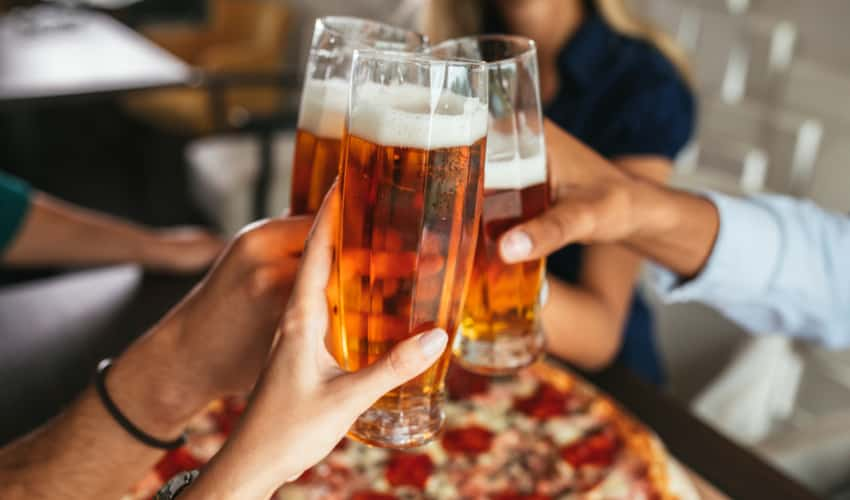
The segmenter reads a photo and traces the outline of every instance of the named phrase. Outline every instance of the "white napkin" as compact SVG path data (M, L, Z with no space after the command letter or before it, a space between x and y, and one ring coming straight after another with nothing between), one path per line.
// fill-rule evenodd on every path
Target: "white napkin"
M744 444L754 444L768 436L774 423L787 418L791 415L803 371L802 359L794 351L790 340L786 337L773 335L750 338L719 375L694 401L693 410L712 425L732 438Z

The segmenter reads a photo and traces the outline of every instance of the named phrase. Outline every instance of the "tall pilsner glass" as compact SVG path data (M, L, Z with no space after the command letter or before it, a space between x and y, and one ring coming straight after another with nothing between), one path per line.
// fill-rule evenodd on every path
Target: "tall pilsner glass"
M453 337L458 329L464 296L473 261L483 184L487 123L487 72L481 61L441 60L408 54L374 51L356 51L352 73L351 92L341 167L341 216L337 244L337 273L341 324L335 356L345 370L356 371L376 361L400 341L439 326ZM444 379L451 356L450 348L423 374L383 396L357 420L348 434L355 439L377 446L400 448L422 445L439 433L443 420Z
M352 56L355 49L362 48L418 52L427 46L426 36L374 21L350 17L324 17L316 20L299 111L291 190L290 211L292 215L315 214L338 172L340 156L340 146L348 100Z
M488 374L509 374L533 362L542 354L544 345L539 298L545 270L545 259L517 264L505 264L498 254L498 239L506 230L543 212L549 200L536 51L533 41L522 37L501 35L486 35L446 41L433 48L433 55L476 58L486 61L489 77L489 130L483 208L473 272L464 308L461 337L454 346L459 363L471 371Z
M420 52L427 47L427 39L424 35L374 21L351 17L323 17L316 20L298 117L291 186L290 213L294 215L315 214L338 173L341 155L341 141L348 104L350 78L353 54L356 49L363 48L409 52ZM334 343L339 337L336 330L339 326L336 280L332 279L327 292L331 323L331 333L328 338L329 349L337 349Z

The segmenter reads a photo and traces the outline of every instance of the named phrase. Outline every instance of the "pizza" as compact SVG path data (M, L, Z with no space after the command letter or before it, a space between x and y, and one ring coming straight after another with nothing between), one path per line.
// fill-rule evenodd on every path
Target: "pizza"
M425 447L404 451L375 448L345 439L324 460L276 492L275 500L398 500L445 499L542 500L690 500L698 498L653 433L582 379L546 363L538 363L514 377L496 379L473 374L452 366L447 377L446 427L439 437ZM145 494L180 471L199 467L219 449L243 407L238 401L220 402L193 425L189 446L169 453L136 489L136 494Z

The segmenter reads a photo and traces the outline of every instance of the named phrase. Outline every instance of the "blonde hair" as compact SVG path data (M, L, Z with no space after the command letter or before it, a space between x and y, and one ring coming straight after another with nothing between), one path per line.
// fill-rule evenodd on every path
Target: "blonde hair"
M685 82L692 86L692 76L688 59L683 49L667 34L649 22L635 15L629 7L626 0L592 0L599 13L610 27L621 34L648 42L671 62ZM428 0L428 5L424 17L424 31L434 43L447 39L480 33L482 26L482 0Z

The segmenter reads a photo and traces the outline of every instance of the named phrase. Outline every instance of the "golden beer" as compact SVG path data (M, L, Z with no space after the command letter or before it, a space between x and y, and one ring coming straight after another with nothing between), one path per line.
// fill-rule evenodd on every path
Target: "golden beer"
M545 270L545 259L507 265L500 257L498 247L499 238L509 229L542 213L548 206L548 186L546 182L545 158L538 156L528 159L509 161L488 161L485 173L485 191L476 253L462 320L462 338L458 345L463 365L475 371L494 374L511 372L536 360L543 351L543 341L539 297Z
M342 135L347 104L348 82L340 79L329 80L309 80L305 83L297 128L293 164L290 204L290 214L295 215L315 214L338 173Z
M318 137L309 131L298 129L296 133L296 142L292 178L291 207L290 214L295 215L315 214L318 210L324 197L337 175L341 140L337 139Z
M482 191L487 122L486 107L478 98L463 98L446 91L438 108L452 114L429 114L430 89L422 87L366 98L352 109L344 145L341 173L341 222L338 235L339 324L340 340L334 354L344 369L354 371L367 366L388 353L398 342L436 327L442 328L453 338L459 326L465 291L472 265ZM402 447L418 446L431 439L442 425L443 416L441 407L444 376L452 353L449 347L438 362L420 376L385 395L356 422L350 433L356 439L381 446Z

